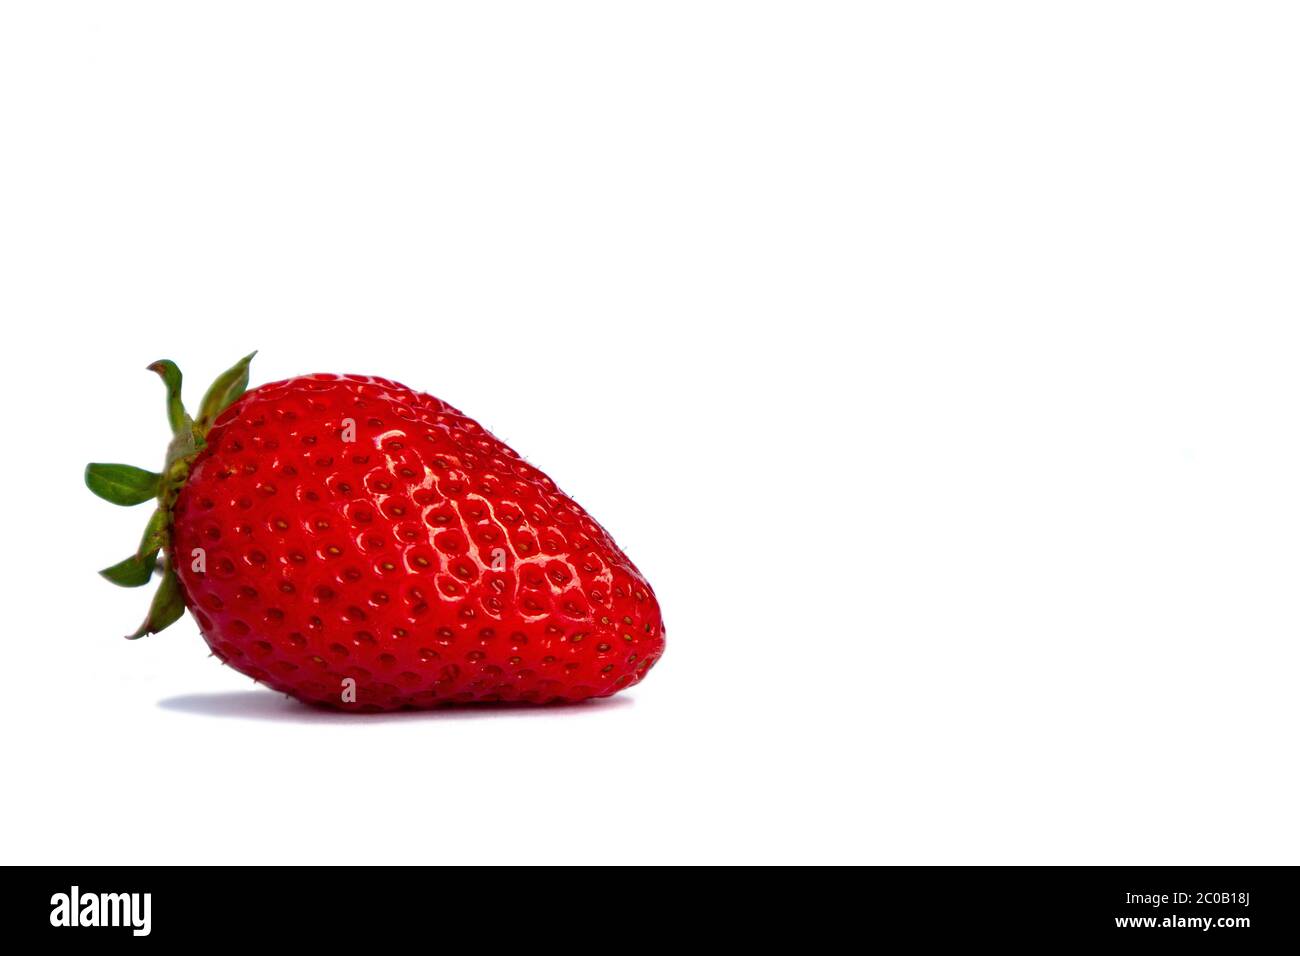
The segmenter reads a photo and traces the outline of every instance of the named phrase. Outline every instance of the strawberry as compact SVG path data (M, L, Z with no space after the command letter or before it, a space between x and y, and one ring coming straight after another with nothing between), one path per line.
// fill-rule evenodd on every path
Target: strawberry
M149 366L165 380L173 436L161 474L123 465L90 464L85 477L91 491L119 505L158 501L137 553L100 573L119 586L142 586L159 570L162 579L148 616L131 638L161 631L189 609L215 657L261 683L302 700L340 708L376 711L495 701L547 703L606 696L639 682L664 652L664 629L654 591L605 530L546 476L474 421L441 400L383 378L327 374L305 375L247 390L251 354L217 379L193 419L180 401L181 371L169 360Z

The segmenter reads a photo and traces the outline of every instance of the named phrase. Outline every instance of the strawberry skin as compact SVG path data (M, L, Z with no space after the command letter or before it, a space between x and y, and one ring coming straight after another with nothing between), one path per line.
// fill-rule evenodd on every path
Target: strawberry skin
M183 600L216 658L256 680L302 700L347 710L384 711L484 702L553 703L607 696L639 682L662 655L666 643L660 610L651 587L606 531L547 477L473 420L434 397L375 376L316 374L271 383L243 393L211 421L170 504L169 567L175 570Z

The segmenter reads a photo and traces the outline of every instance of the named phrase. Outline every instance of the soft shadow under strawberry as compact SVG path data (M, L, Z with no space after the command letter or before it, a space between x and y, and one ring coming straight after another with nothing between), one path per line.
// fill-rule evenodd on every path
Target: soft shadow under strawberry
M196 716L318 724L388 723L397 721L440 720L504 717L558 717L604 712L633 706L633 699L621 696L547 705L535 705L507 702L452 705L442 708L372 713L347 712L303 703L287 696L264 690L252 690L180 695L158 701L159 709Z

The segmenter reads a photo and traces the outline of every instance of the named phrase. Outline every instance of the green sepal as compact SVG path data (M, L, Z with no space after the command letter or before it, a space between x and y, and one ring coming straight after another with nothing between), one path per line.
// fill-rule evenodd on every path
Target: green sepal
M162 631L181 617L185 609L185 605L180 581L173 568L169 565L164 569L162 581L154 597L147 616L139 628L126 638L131 640Z
M155 551L143 556L133 555L114 565L99 571L100 575L114 584L124 587L139 587L148 583L157 565L159 551Z
M244 357L217 378L204 396L195 422L200 435L206 435L216 418L227 408L242 396L248 386L250 362L256 354L256 351Z
M188 430L192 427L192 423L184 408L181 397L182 375L177 365L170 360L163 359L155 362L147 366L148 370L153 371L161 377L167 390L167 414L169 424L174 435Z
M159 507L152 513L137 550L136 557L141 558L149 552L156 552L168 545L168 538L170 530L170 511L163 507Z
M117 505L128 506L139 504L154 498L159 494L161 475L138 467L123 464L91 463L85 467L84 481L88 489L101 498Z

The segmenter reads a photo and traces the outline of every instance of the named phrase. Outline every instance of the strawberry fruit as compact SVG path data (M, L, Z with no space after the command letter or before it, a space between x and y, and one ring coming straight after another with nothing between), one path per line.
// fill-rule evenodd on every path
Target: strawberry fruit
M324 374L301 376L247 390L251 354L217 379L192 419L181 402L181 372L170 360L152 364L166 385L172 439L160 474L125 465L90 464L85 483L99 496L122 506L158 501L136 553L100 573L121 586L143 586L159 571L161 583L145 621L131 638L163 630L189 609L216 658L260 682L308 702L346 709L381 711L481 702L551 703L606 696L639 682L664 652L664 628L654 591L605 530L546 476L474 421L439 399L380 377Z

